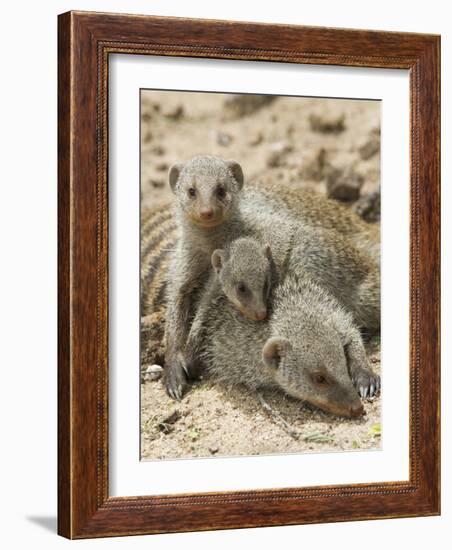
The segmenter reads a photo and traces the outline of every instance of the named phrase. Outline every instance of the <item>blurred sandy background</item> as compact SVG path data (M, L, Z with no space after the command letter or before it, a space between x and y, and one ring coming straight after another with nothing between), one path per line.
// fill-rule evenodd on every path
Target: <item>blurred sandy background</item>
M379 223L380 214L380 103L375 101L265 96L237 96L225 94L148 91L141 91L141 186L142 208L153 207L173 199L167 181L167 172L172 163L186 160L197 154L212 154L240 161L246 180L287 182L295 188L307 187L346 203L369 223ZM181 402L177 403L167 397L160 380L154 380L146 372L148 365L143 363L141 393L141 447L143 459L233 455L248 455L290 452L317 452L376 448L380 447L380 398L365 403L367 415L361 420L345 420L323 413L282 394L265 394L274 414L263 408L256 397L242 389L226 389L204 380L196 383ZM374 340L369 349L369 357L373 368L379 373L379 342Z

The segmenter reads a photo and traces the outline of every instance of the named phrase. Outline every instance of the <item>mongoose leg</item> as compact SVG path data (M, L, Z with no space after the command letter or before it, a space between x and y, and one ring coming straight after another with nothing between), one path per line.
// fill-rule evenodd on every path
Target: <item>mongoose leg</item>
M368 366L367 356L360 336L357 331L352 337L350 341L345 348L350 375L354 384L362 398L373 397L379 392L381 385L380 377L372 372L372 371Z
M187 370L185 358L184 348L188 332L188 321L191 304L190 294L183 284L178 292L178 298L169 305L167 313L166 340L165 367L163 381L168 395L174 399L181 400L187 385Z
M185 351L186 367L187 376L191 379L198 378L202 371L203 366L200 358L200 353L202 342L204 326L210 304L218 294L219 290L219 286L214 273L212 273L209 278L206 284L205 289L198 304L196 314L193 320L187 340Z

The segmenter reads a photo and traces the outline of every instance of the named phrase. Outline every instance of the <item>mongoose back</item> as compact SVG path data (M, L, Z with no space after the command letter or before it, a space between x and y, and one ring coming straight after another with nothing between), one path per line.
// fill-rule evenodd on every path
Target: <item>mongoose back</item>
M333 231L348 239L361 251L369 255L376 263L380 263L380 235L379 226L366 222L343 204L335 200L320 195L316 192L308 189L295 190L286 183L271 184L267 182L263 183L256 180L246 185L256 187L259 192L266 195L268 200L286 209L309 226Z
M244 385L253 390L263 387L278 388L294 397L314 405L326 411L340 416L357 417L363 415L363 407L359 397L373 396L379 391L380 379L368 368L366 355L360 333L355 327L351 316L338 302L307 275L301 278L289 276L274 290L273 310L267 322L248 321L232 306L223 294L211 302L204 319L205 325L200 350L202 361L208 373L215 379L225 384Z

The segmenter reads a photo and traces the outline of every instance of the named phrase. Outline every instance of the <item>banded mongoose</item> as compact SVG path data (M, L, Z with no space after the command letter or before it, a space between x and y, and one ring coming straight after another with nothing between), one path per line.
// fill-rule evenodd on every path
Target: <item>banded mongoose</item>
M271 289L279 281L269 245L263 245L254 238L248 237L237 239L227 244L224 249L216 249L211 256L212 269L207 283L198 302L194 319L187 339L186 350L187 365L190 372L197 374L201 372L199 349L202 337L201 333L205 324L205 316L212 302L223 296L245 317L253 321L263 321L267 318Z
M353 323L352 316L326 291L312 280L309 275L299 277L288 275L284 281L274 289L272 304L273 311L267 321L251 321L243 317L223 294L210 303L204 317L204 325L199 352L205 369L217 381L232 385L244 385L253 391L263 387L277 388L294 397L314 405L328 412L345 417L357 417L365 413L359 395L364 398L374 396L380 389L380 379L368 367L366 354L360 333Z
M165 370L164 380L168 393L175 398L180 398L186 384L187 368L184 351L189 326L195 314L195 305L208 276L210 256L213 250L238 237L252 236L269 243L274 253L274 260L280 269L289 264L291 270L303 269L303 251L313 255L309 262L316 271L316 279L319 284L333 282L330 291L348 307L360 309L356 320L364 329L369 325L373 331L379 324L379 269L371 254L366 254L364 244L361 249L353 243L360 240L376 242L372 233L366 229L356 215L351 217L351 224L356 231L351 235L341 219L342 211L340 206L336 215L338 230L334 230L334 203L319 196L315 202L308 192L305 207L303 203L304 194L300 191L297 206L287 207L284 197L266 190L249 188L242 191L243 173L238 163L208 156L202 156L172 167L169 174L170 185L177 198L176 205L177 217L175 231L179 237L175 246L176 237L170 245L170 235L165 232L164 237L169 247L173 247L167 280L171 283L166 285L167 319ZM332 277L327 264L321 265L322 258L331 258L336 272L342 275L338 278ZM309 234L315 238L303 248L297 237ZM375 307L363 308L360 299L374 298ZM336 244L342 242L340 249L347 254L338 253Z
M264 320L267 316L268 301L272 285L275 281L275 273L272 277L272 253L268 244L263 245L254 238L249 237L237 239L227 244L224 249L218 249L213 252L211 259L213 269L222 291L228 299L240 312L243 316L256 321Z
M194 312L194 304L196 294L205 282L209 272L211 254L214 250L223 246L226 240L242 230L238 208L238 197L244 182L242 169L238 163L210 156L198 156L183 164L178 162L169 169L169 181L171 188L177 199L177 220L180 231L180 238L172 255L169 267L168 280L172 282L167 286L166 344L164 382L169 395L176 399L181 399L189 375L185 355L186 340Z

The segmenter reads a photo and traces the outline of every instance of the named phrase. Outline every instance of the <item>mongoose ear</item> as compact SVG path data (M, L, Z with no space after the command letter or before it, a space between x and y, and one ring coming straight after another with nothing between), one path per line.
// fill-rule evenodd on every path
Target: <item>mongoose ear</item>
M271 248L269 244L265 244L263 247L263 253L267 258L267 259L271 261L272 259L272 255Z
M244 177L242 168L239 163L233 160L227 160L226 163L234 178L237 182L239 187L239 190L242 189L244 182Z
M262 356L264 364L271 368L277 369L280 363L282 357L284 357L287 352L291 350L292 347L290 343L286 338L278 337L272 337L267 340L263 348Z
M179 178L181 172L184 165L183 163L175 163L170 167L168 175L169 183L172 191L175 192L175 187Z
M219 275L220 272L222 268L224 261L224 254L223 250L219 249L217 249L212 253L211 260L212 265L216 273Z

